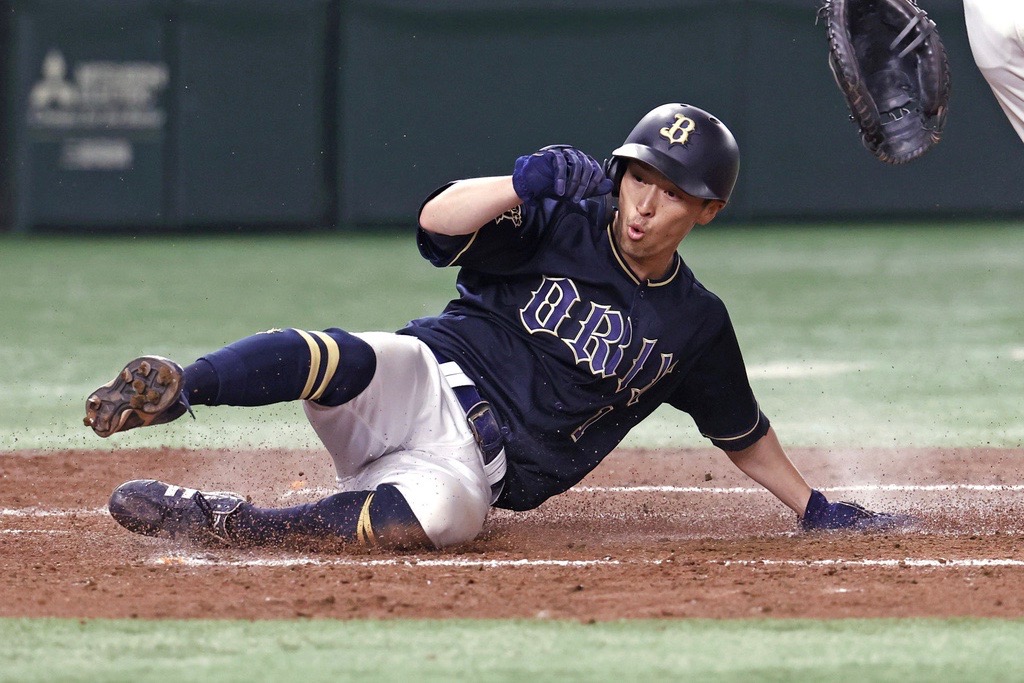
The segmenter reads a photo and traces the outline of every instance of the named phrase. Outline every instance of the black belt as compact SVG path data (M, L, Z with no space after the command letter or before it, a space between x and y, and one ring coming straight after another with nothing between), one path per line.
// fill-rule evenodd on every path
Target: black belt
M492 493L491 502L495 501L501 493L507 466L504 448L504 437L490 404L482 398L477 388L456 362L446 360L436 353L435 357L443 373L467 417L469 425L482 454L484 469Z

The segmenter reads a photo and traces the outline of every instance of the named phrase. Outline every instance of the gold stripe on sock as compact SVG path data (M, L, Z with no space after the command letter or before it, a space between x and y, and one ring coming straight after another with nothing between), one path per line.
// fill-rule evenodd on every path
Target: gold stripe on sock
M310 396L310 400L317 400L323 395L327 388L330 381L336 372L340 361L340 349L336 340L323 332L311 332L310 334L314 335L321 340L327 351L327 364L322 381L315 392Z
M370 508L374 495L372 491L367 497L363 505L358 518L356 533L358 542L362 545L376 546L375 534L372 528L370 516Z
M321 360L321 353L319 347L316 342L310 334L304 331L293 328L306 342L309 347L310 353L310 366L308 378L299 398L305 400L309 398L312 391L319 368Z

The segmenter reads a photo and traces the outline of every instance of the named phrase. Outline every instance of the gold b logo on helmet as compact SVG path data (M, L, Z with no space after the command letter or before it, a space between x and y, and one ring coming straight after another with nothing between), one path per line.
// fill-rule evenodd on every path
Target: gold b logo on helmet
M660 135L668 139L670 144L685 144L689 137L690 133L694 131L696 126L694 120L687 117L682 114L675 114L675 122L671 127L667 126L660 129Z

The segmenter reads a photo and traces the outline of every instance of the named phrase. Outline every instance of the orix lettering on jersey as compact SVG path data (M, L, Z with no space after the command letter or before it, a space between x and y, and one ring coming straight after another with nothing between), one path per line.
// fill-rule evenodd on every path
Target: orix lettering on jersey
M626 351L632 344L633 329L630 319L610 306L591 302L584 302L575 283L570 278L545 276L527 304L519 312L523 326L531 334L550 334L558 338L572 353L577 363L598 377L618 377L618 391L630 390L629 406L635 404L643 394L675 369L676 362L672 353L660 353L660 364L654 377L646 384L639 387L631 386L654 353L658 340L643 338L640 348L632 358L626 359Z

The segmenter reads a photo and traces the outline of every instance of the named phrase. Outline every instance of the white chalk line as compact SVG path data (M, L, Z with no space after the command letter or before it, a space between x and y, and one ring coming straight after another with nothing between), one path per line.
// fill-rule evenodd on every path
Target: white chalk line
M984 492L1017 492L1024 491L1024 484L1010 485L948 484L923 485L874 484L870 485L858 485L823 487L818 488L821 492L853 493L902 492L944 492L961 491ZM692 493L715 494L741 494L768 493L766 489L758 487L712 487L690 486L581 486L572 488L568 492L625 493Z
M154 559L153 564L168 566L207 567L219 566L240 567L344 566L371 568L388 566L470 568L560 567L581 568L630 564L659 565L667 562L660 560L638 560L622 561L609 558L588 560L529 559L506 560L440 559L382 559L362 560L347 558L320 559L308 557L272 559L223 560L204 556L172 555ZM999 558L947 559L904 559L752 560L710 560L709 565L734 566L800 566L819 567L840 566L938 568L1024 567L1024 560ZM863 485L828 487L823 491L850 493L891 492L938 492L961 491L986 492L1024 491L1024 485L941 484L933 485ZM762 488L751 487L638 486L580 486L569 491L596 493L637 493L744 494L767 492ZM107 515L107 508L51 509L33 508L0 508L0 517L35 518ZM65 530L0 529L0 534L16 535L21 534L59 535L73 533ZM311 490L287 492L284 496Z
M848 486L820 486L821 493L850 494L908 493L954 492L958 490L970 490L970 492L1024 492L1024 484L988 484L940 483L938 484L860 484ZM574 486L568 491L584 494L702 494L722 495L743 494L767 494L768 490L759 486Z
M748 373L751 379L798 379L810 377L825 377L862 371L872 368L871 363L863 363L828 361L814 361L810 362L798 361L779 361L760 365L756 364L748 366Z
M945 484L923 485L891 484L866 484L842 486L820 487L821 491L827 493L885 493L956 492L961 491L987 493L1012 492L1024 492L1024 484ZM579 486L569 489L568 493L663 493L716 495L753 494L768 494L762 487L728 487L645 485L625 486ZM107 515L107 508L79 508L59 509L28 507L24 508L0 508L0 517L19 517L32 518ZM283 500L299 495L306 496L325 496L338 492L333 488L305 488L286 491L278 497Z
M950 559L943 558L927 559L860 559L856 560L830 559L809 561L803 560L735 560L711 561L710 564L718 564L724 566L738 565L743 566L798 566L821 567L843 566L850 567L907 567L920 568L943 567L965 568L980 567L1024 567L1024 560L1001 558L984 558Z
M30 507L28 508L4 508L0 509L0 517L34 518L57 517L84 516L92 516L107 515L107 507L97 508L86 508L54 509Z
M236 560L219 559L208 556L170 555L154 559L149 563L161 566L261 568L286 568L299 566L376 568L381 567L425 568L533 568L542 567L575 568L603 567L629 565L657 566L675 563L667 560L630 560L622 561L610 558L585 560L530 559L502 560L446 559L381 559L363 560L348 558L321 559L308 557L282 558L275 559L259 558ZM858 559L840 559L818 560L707 560L706 565L752 567L775 566L828 567L937 568L969 568L1024 567L1024 560L997 558L948 559L944 558Z
M333 566L366 568L383 567L468 568L560 567L586 567L619 565L624 563L611 559L575 560L544 559L486 560L450 559L381 559L363 560L348 558L338 558L322 559L307 557L281 558L277 559L259 558L240 560L227 560L214 558L207 556L171 555L157 558L150 564L169 566L205 567L253 567L284 568L296 566Z
M897 493L930 492L954 492L959 491L982 492L1024 492L1024 484L945 484L923 485L893 484L864 484L858 485L819 487L821 492L848 493L868 493L893 492ZM745 494L768 494L765 488L740 486L734 487L651 485L624 485L622 486L577 486L570 489L566 493L672 493L722 495ZM337 489L322 487L293 489L279 495L282 500L297 496L326 496L337 492Z

